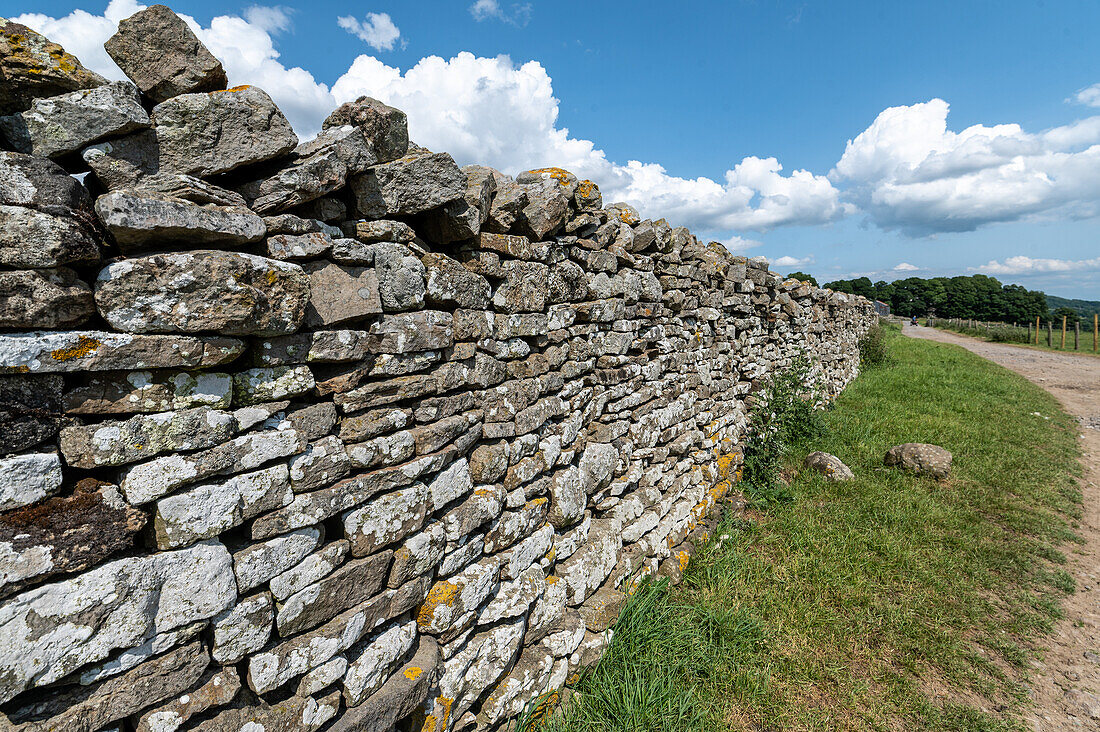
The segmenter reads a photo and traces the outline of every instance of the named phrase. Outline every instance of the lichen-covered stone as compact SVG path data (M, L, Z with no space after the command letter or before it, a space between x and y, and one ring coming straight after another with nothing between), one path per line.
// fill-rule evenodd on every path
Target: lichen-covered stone
M142 714L135 727L136 732L174 732L193 717L200 715L213 708L227 705L234 699L241 687L240 678L236 669L232 667L224 667L216 671L208 672L200 686Z
M384 164L377 165L350 179L350 186L355 198L356 208L361 215L368 218L419 214L460 198L465 194L466 179L449 154L416 152Z
M115 62L143 93L155 102L160 102L180 94L226 89L227 81L222 65L199 40L185 22L164 5L155 5L142 10L119 22L118 31L104 43L104 48Z
M826 479L832 482L839 482L854 479L854 473L840 459L833 455L818 451L810 453L805 459L804 465L808 468L824 475Z
M264 646L271 635L274 615L274 608L271 596L268 592L261 592L249 597L239 599L234 606L215 618L213 622L213 639L212 654L215 661L224 664L235 663L251 653L258 651Z
M74 91L43 99L36 99L26 111L0 118L0 130L16 151L44 157L61 158L108 136L125 134L149 126L150 117L140 103L136 88L128 82L112 82L101 86Z
M282 601L316 583L326 577L344 561L349 552L350 545L347 540L341 539L326 545L318 551L305 557L297 564L271 579L270 588L277 600Z
M223 91L183 94L158 104L152 112L159 149L160 169L200 176L211 176L268 160L289 153L299 142L286 118L266 93L254 86L242 86Z
M100 272L95 287L96 302L104 319L117 329L131 333L179 332L188 333L212 331L228 335L255 335L268 336L292 333L301 325L309 298L309 278L298 265L246 254L211 250L151 255L110 264Z
M77 327L86 321L95 311L91 288L70 269L63 268L0 272L0 327L17 329Z
M244 592L271 580L294 567L319 545L322 537L321 529L313 527L307 527L279 537L251 545L233 554L234 571L239 591Z
M35 99L56 96L67 92L104 85L108 82L100 75L85 68L77 58L29 27L0 17L0 81L5 92L0 97L0 115L9 115L27 110Z
M926 475L939 479L945 479L950 473L952 458L952 454L944 448L936 445L917 443L907 443L890 448L885 455L884 464L918 475Z
M367 639L356 657L349 659L348 670L343 681L343 689L346 704L350 707L356 706L381 687L399 661L412 647L418 638L416 622L408 621L403 623L396 623Z
M328 262L307 265L310 291L310 298L306 312L306 324L311 327L326 327L359 320L382 312L382 304L379 293L379 281L375 270L361 267L347 267Z
M405 113L368 96L361 96L353 102L345 103L332 112L322 124L325 129L350 125L358 128L376 153L379 164L395 160L405 155L409 147L407 120Z
M214 616L235 602L236 591L230 555L221 544L213 540L179 551L117 560L63 582L37 587L7 600L0 608L0 701L7 701L26 688L45 685L61 678L82 665L103 659L113 650L134 647L155 632L163 632Z
M123 421L108 421L93 425L73 425L62 430L60 442L62 453L69 465L85 468L130 463L170 451L199 449L213 446L229 439L237 428L236 420L227 412L198 408L147 415L139 415Z
M0 432L0 454L15 453L34 447L56 435L61 425L61 403L62 377L51 375L13 375L0 377L0 423L5 427Z
M97 331L68 331L56 333L41 331L28 333L0 334L0 373L62 373L152 368L209 367L230 362L242 352L243 344L234 338L209 338L161 335L136 335Z
M174 244L198 245L217 242L228 245L250 243L262 239L266 231L266 225L258 215L241 206L223 205L201 205L175 196L137 189L113 191L99 198L95 205L96 213L124 252L132 252Z
M56 453L33 453L0 458L0 511L5 511L34 503L55 493L60 489L62 481L61 461Z
M66 413L97 415L162 412L202 406L218 409L229 407L231 403L233 379L229 374L216 372L156 371L135 371L86 376L64 394L62 403Z

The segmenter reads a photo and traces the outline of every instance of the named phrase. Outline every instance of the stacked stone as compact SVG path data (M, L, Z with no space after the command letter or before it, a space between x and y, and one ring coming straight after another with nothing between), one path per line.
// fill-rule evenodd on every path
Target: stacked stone
M553 167L510 176L410 144L404 114L366 97L338 108L315 139L301 144L269 96L254 87L228 88L223 68L172 11L156 5L123 22L105 48L133 82L105 82L54 50L31 59L50 70L52 86L0 59L15 107L0 122L10 152L0 152L0 539L0 718L17 730L290 730L491 729L505 726L539 693L560 687L607 646L618 610L637 583L649 574L678 578L710 513L736 483L748 396L768 376L805 354L822 389L833 395L857 374L857 340L875 319L870 302L779 278L762 258L747 260L622 204L603 206L598 186ZM10 47L47 49L46 39L14 42L10 24L0 29Z

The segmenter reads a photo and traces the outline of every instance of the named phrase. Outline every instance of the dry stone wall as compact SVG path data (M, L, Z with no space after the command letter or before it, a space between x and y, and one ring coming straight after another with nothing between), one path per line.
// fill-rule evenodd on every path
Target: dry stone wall
M598 186L557 168L528 171L514 178L410 144L404 114L366 97L335 110L316 139L301 143L267 94L255 87L227 88L223 68L172 11L157 5L123 22L105 48L134 82L106 82L29 29L1 20L5 150L0 157L0 728L24 730L232 731L489 729L505 726L536 694L559 687L606 647L617 611L641 577L680 574L709 512L736 483L748 396L767 376L805 354L822 389L834 395L857 374L857 339L875 317L869 302L777 277L762 258L745 259L622 204L603 205Z

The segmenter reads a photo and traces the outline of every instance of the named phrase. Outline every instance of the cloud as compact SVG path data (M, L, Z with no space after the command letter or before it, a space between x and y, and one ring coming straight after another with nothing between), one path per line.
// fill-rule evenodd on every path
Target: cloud
M533 9L531 3L515 3L511 5L509 11L505 12L497 0L478 0L469 6L469 11L476 21L480 22L489 19L500 20L516 26L526 26L530 19Z
M270 33L278 33L288 30L291 26L290 15L294 12L293 8L258 6L250 6L244 12L245 21Z
M1068 272L1076 272L1100 270L1100 257L1091 259L1073 261L1060 259L1034 258L1023 256L1014 256L1006 259L1002 262L994 260L982 266L971 268L971 271L978 271L990 274L1011 275Z
M356 36L378 51L388 51L393 49L396 42L400 37L400 31L387 13L367 13L364 21L360 21L352 16L340 16L337 21L340 27Z
M891 268L896 272L907 272L918 271L920 268L910 263L906 262L902 262Z
M955 231L969 231L990 223L1043 218L1086 218L1100 214L1100 117L1094 117L1038 133L1026 133L1018 124L974 125L957 133L947 129L948 104L939 98L928 102L885 109L857 138L848 141L844 154L828 177L833 183L846 186L846 198L860 207L877 226L916 236Z
M776 259L771 263L773 267L780 267L787 268L801 266L813 263L814 261L814 257L810 256L799 258L787 255Z
M1079 90L1073 98L1065 101L1074 101L1080 104L1092 107L1100 107L1100 83L1097 83Z

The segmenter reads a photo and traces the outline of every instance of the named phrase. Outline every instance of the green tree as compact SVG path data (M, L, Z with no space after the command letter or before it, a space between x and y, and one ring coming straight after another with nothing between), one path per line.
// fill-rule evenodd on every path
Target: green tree
M815 286L818 286L818 282L814 276L800 271L796 271L787 275L787 277L811 283Z
M1063 317L1065 317L1068 326L1072 326L1080 321L1080 315L1073 309L1069 307L1058 307L1051 315L1053 321L1057 324L1061 323Z

